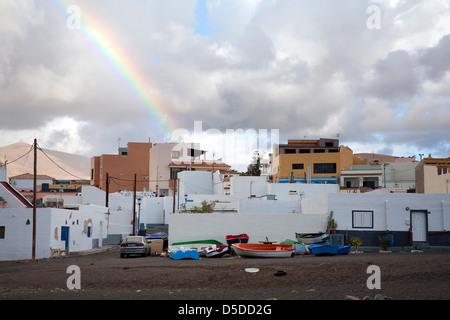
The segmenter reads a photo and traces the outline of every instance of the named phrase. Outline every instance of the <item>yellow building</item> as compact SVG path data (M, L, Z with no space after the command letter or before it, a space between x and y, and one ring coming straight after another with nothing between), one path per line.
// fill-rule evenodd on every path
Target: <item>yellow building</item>
M314 140L288 140L287 144L274 145L273 154L273 175L272 182L300 182L323 183L334 183L339 184L341 169L348 169L353 163L353 151L347 147L343 146L339 146L339 139L326 139L323 138Z
M415 169L416 189L416 193L450 193L450 158L430 158L425 158L417 165Z

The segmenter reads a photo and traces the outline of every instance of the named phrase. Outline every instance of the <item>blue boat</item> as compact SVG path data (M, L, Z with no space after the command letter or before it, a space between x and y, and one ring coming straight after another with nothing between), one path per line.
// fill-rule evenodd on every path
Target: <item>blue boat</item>
M197 250L184 248L178 248L170 252L170 258L175 259L173 260L190 259L198 260L199 258L199 254Z
M312 244L308 246L310 253L316 256L326 256L341 255L345 255L349 253L350 251L351 245L334 245L316 244Z

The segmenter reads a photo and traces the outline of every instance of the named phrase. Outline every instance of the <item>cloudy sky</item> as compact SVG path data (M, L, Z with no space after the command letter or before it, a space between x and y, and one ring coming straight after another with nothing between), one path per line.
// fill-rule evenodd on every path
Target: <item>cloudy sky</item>
M450 157L450 2L446 0L339 0L131 0L0 0L0 147L20 141L30 143L36 138L42 147L89 156L117 153L117 145L126 146L127 141L140 142L190 141L199 137L180 137L180 132L194 133L195 123L201 131L205 149L211 148L208 158L224 157L229 163L237 162L222 146L227 132L234 132L235 137L248 138L244 132L256 132L259 138L258 149L267 141L286 143L289 138L339 138L342 144L349 146L355 152L371 152L403 156L423 154L439 157ZM242 149L251 157L254 145Z

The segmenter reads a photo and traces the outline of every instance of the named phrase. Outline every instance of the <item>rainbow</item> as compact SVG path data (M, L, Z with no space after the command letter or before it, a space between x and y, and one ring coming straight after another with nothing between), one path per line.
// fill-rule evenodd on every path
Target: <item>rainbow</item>
M169 113L169 109L163 99L158 98L156 94L152 94L151 86L147 75L140 71L139 67L135 63L123 45L118 41L99 17L91 13L84 1L81 8L77 2L73 4L66 0L48 0L52 5L57 8L59 14L63 14L66 20L69 18L72 12L67 9L72 5L80 7L79 22L80 20L79 29L116 75L132 93L144 110L144 112L152 126L157 130L161 138L168 138L174 130L174 126L173 120Z

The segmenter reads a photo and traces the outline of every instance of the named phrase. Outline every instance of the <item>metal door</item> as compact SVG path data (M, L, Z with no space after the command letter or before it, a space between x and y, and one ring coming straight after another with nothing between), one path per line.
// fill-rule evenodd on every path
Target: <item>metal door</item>
M69 227L62 226L61 229L61 240L64 241L65 241L65 247L68 248L69 246Z
M411 220L412 240L415 242L426 242L427 228L427 215L425 211L417 211L415 212L411 212Z

